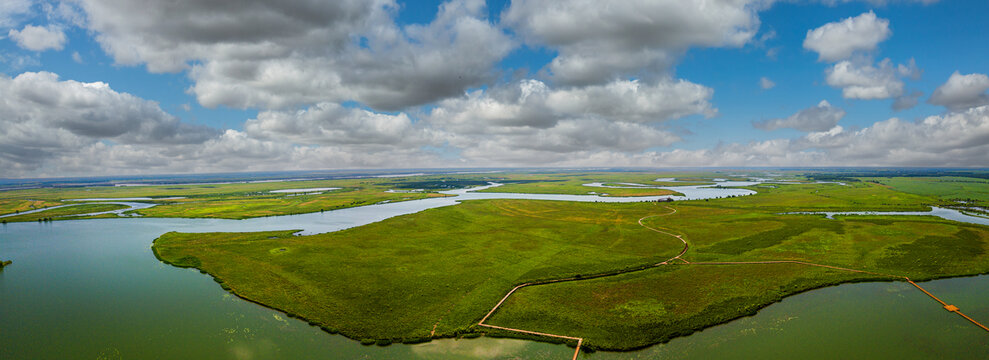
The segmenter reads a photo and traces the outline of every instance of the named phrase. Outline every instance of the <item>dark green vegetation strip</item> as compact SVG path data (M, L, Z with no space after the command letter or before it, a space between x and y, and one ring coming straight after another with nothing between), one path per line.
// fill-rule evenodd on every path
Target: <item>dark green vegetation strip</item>
M831 231L837 234L843 234L844 232L841 222L832 221L830 222L811 222L801 219L793 219L784 218L776 220L784 225L782 227L753 234L743 237L719 242L703 248L699 249L700 252L707 252L734 255L738 255L753 250L765 248L780 244L786 240L805 233L811 230L818 229L827 231ZM740 221L735 225L739 227L746 226L747 221Z

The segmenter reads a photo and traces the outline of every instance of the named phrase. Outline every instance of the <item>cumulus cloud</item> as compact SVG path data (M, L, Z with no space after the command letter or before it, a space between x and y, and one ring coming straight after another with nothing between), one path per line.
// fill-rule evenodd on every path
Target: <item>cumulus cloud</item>
M6 176L57 176L92 175L93 168L99 168L102 174L193 173L204 173L228 171L272 171L401 167L430 167L449 166L449 162L444 162L434 153L423 152L418 149L396 149L386 152L360 152L346 147L332 146L301 146L283 142L257 139L244 132L233 130L227 130L221 134L200 144L184 144L165 147L151 145L113 144L98 142L83 146L73 151L54 154L43 162L27 163L14 162L0 156L0 166L4 167Z
M919 91L914 91L909 94L906 94L896 98L891 107L895 111L901 111L913 108L919 103L919 98L924 94Z
M849 58L857 51L873 51L879 43L889 38L892 33L889 27L889 21L878 17L871 11L855 17L847 18L839 22L832 22L815 29L809 30L803 44L804 48L815 51L819 54L819 60L831 62Z
M494 77L493 66L514 47L514 43L503 31L486 19L487 9L481 0L453 0L441 5L435 19L430 24L399 26L393 20L399 6L391 1L322 1L300 0L272 2L254 2L231 7L228 3L191 0L164 2L158 1L84 0L82 6L88 15L89 28L97 32L97 40L119 64L144 64L153 72L189 70L195 83L190 90L204 106L280 108L326 101L338 102L357 101L379 110L396 110L461 94L467 88L481 84ZM149 15L135 18L135 11Z
M641 123L652 123L697 114L709 117L715 115L717 111L709 102L714 93L712 89L682 80L663 79L652 82L644 82L636 80L618 80L602 85L568 87L553 89L539 80L524 80L512 85L495 88L489 91L477 90L462 97L441 101L428 116L430 123L460 131L481 132L500 127L511 128L525 127L534 128L547 128L555 126L558 121L566 119L591 118L616 122Z
M764 90L772 89L772 88L776 86L775 82L766 77L761 77L759 81L759 86Z
M767 130L774 130L784 128L789 128L809 132L816 132L831 129L845 116L846 112L842 109L834 107L823 99L817 106L804 109L786 118L780 118L752 123L756 128Z
M759 21L756 11L768 5L768 1L756 0L752 1L738 0L699 2L671 0L654 1L638 0L607 2L588 0L561 2L531 1L513 1L502 17L502 21L522 35L527 43L554 48L560 54L547 66L556 81L567 84L586 84L603 83L618 77L664 72L685 49L694 46L741 46L749 42L758 31Z
M720 144L712 148L693 150L678 149L664 152L650 151L632 154L615 152L601 152L594 154L584 154L585 159L595 159L611 166L641 166L658 167L691 166L804 166L811 164L818 166L933 166L984 167L989 166L989 160L985 155L989 150L989 106L981 106L961 112L929 117L917 122L909 122L894 118L878 122L869 127L855 131L850 131L838 126L826 131L810 133L796 139L776 139L743 143ZM588 161L572 157L560 162L561 165L587 164Z
M635 152L654 147L665 147L681 140L679 136L661 128L660 124L665 121L691 115L713 116L717 111L708 103L713 93L711 89L681 80L664 79L652 82L618 80L602 85L569 87L553 89L540 81L531 79L496 88L471 92L462 97L442 101L424 118L449 145L462 150L460 154L471 163L492 165L554 163L581 156L588 156L601 152Z
M796 148L818 148L827 149L832 162L847 161L851 163L865 165L944 166L987 166L985 155L989 149L989 106L982 106L958 113L928 117L918 122L908 122L895 118L878 122L867 128L857 131L835 131L830 133L810 134L796 143Z
M0 100L0 128L5 129L0 135L0 157L28 166L61 153L70 152L100 141L110 141L123 144L174 145L201 143L214 136L217 132L211 128L183 123L160 109L156 103L112 90L106 83L84 83L68 80L62 81L53 73L41 72L37 73L24 73L12 78L0 75L0 93L5 94Z
M347 108L334 103L321 103L307 109L293 112L287 111L265 111L260 113L256 119L249 120L244 124L245 132L255 138L270 140L278 140L307 145L350 145L356 148L382 147L387 148L433 145L428 130L416 126L407 114L401 113L395 115L383 114L361 109Z
M34 51L57 50L61 50L64 46L67 40L63 30L55 26L42 27L42 26L27 25L21 30L11 29L7 35L16 42L19 47Z
M56 74L45 72L27 72L12 78L0 74L0 138L0 164L5 177L93 175L96 168L103 174L164 173L291 170L340 168L441 166L440 156L422 147L442 145L430 130L417 125L404 113L390 115L323 102L303 111L265 111L245 123L244 131L218 129L186 123L163 111L157 103L113 90L108 84L100 82L87 83L60 79Z
M978 106L989 104L989 94L986 93L989 88L989 78L984 74L980 74L976 73L963 75L956 71L949 78L946 82L937 88L928 100L929 103L946 107L952 111L959 111Z
M841 88L843 97L851 99L885 99L898 97L904 93L904 83L898 76L897 69L889 59L885 59L876 66L858 61L840 61L826 71L826 83L832 87Z

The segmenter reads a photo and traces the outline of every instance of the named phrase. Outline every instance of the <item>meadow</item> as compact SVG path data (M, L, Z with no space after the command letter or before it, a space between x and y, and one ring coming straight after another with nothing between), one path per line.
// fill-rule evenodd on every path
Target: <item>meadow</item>
M951 176L952 177L898 177L876 178L863 178L863 180L875 182L899 191L914 194L935 196L941 199L951 201L964 201L973 205L989 208L989 179Z
M564 173L504 174L505 178L519 182L482 190L483 192L522 193L555 194L582 195L598 193L605 193L611 196L651 196L680 195L674 191L664 189L646 188L642 189L628 188L612 188L590 187L583 185L588 183L599 182L609 185L619 185L619 183L633 183L654 186L681 186L714 184L710 179L703 179L704 174L710 177L711 173L672 173L659 176L655 174L634 172L620 172L614 173L600 172L578 173L568 172ZM660 182L654 181L661 177L675 177L679 181L666 181Z
M610 204L533 201L486 200L430 210L338 232L306 236L292 236L292 231L259 233L165 234L154 242L153 249L159 258L173 265L198 268L217 278L239 296L279 309L355 339L413 342L474 332L472 326L514 283L605 272L618 268L635 267L667 259L680 251L681 245L655 237L655 233L638 225L638 218L670 211L655 204Z
M182 234L169 232L155 241L153 248L160 260L180 267L194 267L214 277L224 288L244 298L310 321L330 332L338 332L366 344L415 343L438 337L490 335L551 340L475 325L513 286L534 281L569 278L573 281L526 287L514 293L485 324L584 338L588 349L627 350L644 347L749 314L792 294L846 282L892 280L883 273L919 280L989 273L989 228L921 216L841 216L832 220L819 215L781 214L796 211L921 210L948 202L943 196L902 192L875 182L852 182L845 186L836 184L765 184L753 186L757 195L704 201L612 204L521 200L466 201L462 205L432 209L338 232L296 237L290 232ZM552 183L603 182L642 182L666 176L636 174L604 179L583 175L527 174L518 178ZM744 262L791 260L870 271L860 273L796 264L761 264L715 265L702 262ZM650 267L679 253L684 248L680 240L638 225L642 217L644 225L682 236L691 246L680 262ZM537 186L541 182L528 182L516 186Z
M0 218L0 221L7 222L34 221L42 220L51 221L58 219L73 219L72 215L93 213L123 209L129 208L129 206L117 204L79 204L71 206L64 207L33 213Z
M386 202L403 201L445 196L437 191L483 185L493 181L506 184L486 191L497 192L546 193L559 194L587 194L593 192L606 192L613 196L640 196L677 195L674 191L662 189L619 189L587 187L582 185L589 182L635 182L657 186L678 186L696 184L710 184L710 181L688 182L655 182L656 175L636 172L603 173L530 173L511 173L434 175L399 177L293 181L153 185L145 186L101 186L22 189L0 192L0 215L66 204L78 204L74 199L152 198L144 201L158 204L154 207L133 211L138 215L152 217L210 218L238 219L319 212ZM57 213L45 211L31 217L9 217L7 222L33 221L38 218L67 219L64 215L93 213L77 206L60 209ZM341 188L312 194L271 193L280 189ZM678 173L670 175L696 180L706 173Z
M197 184L134 186L114 186L24 189L0 192L0 215L52 206L81 203L71 199L86 199L103 198L108 199L145 197L153 199L141 201L154 203L158 206L134 211L139 215L153 217L212 218L237 219L256 217L307 213L367 205L383 202L404 201L444 195L431 191L394 193L385 191L397 187L396 183L407 179L383 179L371 178L332 180L216 184ZM57 220L66 218L57 216L91 213L86 207L73 206L35 213L33 217L12 216L5 219L9 222L20 221L33 221L40 217ZM271 193L278 190L334 187L339 189L310 194Z

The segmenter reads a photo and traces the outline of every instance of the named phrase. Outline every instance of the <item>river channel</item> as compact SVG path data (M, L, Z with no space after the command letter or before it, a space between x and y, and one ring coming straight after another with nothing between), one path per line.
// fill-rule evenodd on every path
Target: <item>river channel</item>
M528 341L499 339L440 340L418 345L365 346L341 336L332 335L275 311L230 295L209 277L190 269L180 269L159 262L150 251L151 241L165 232L250 231L301 229L305 234L340 230L430 208L453 205L462 200L510 198L573 201L627 202L656 200L664 197L605 197L576 195L502 194L455 190L447 193L458 196L374 205L319 213L240 220L132 218L13 223L0 227L0 255L15 262L0 272L0 359L472 359L564 359L573 353L568 347ZM588 359L717 358L930 358L983 359L989 352L989 336L954 314L946 312L921 293L902 283L863 283L832 287L789 297L757 314L637 352L584 354ZM930 281L923 286L977 319L989 319L989 276ZM751 190L703 187L673 187L688 199L752 194Z

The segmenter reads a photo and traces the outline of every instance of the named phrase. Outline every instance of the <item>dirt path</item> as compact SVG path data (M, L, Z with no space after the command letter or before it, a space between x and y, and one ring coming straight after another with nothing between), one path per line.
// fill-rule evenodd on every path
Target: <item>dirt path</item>
M485 321L497 311L510 296L523 287L582 280L586 280L607 277L641 271L669 264L677 259L688 265L708 265L712 266L790 264L798 264L873 275L905 280L941 304L945 310L955 313L988 332L989 328L964 314L956 306L948 304L935 296L905 276L885 274L868 271L794 260L777 260L738 262L690 262L681 257L689 250L689 243L680 235L645 225L643 221L650 218L673 215L678 211L668 206L664 206L672 212L664 214L649 215L638 220L638 224L652 231L676 238L682 242L684 246L679 254L664 261L643 267L578 277L573 277L525 283L518 285L512 289L478 322L478 326L507 331L567 340L576 340L577 344L573 357L576 360L580 352L583 338L518 329L486 324Z
M606 273L596 274L588 276L574 277L526 283L518 285L509 291L477 324L479 326L508 331L568 340L576 340L577 344L573 357L574 360L578 357L583 340L582 338L563 335L551 334L485 324L484 322L499 309L504 302L513 294L518 290L524 287L572 281L593 279L635 272L644 270L668 264L671 261L678 259L685 254L689 246L682 236L671 233L644 225L642 221L649 218L663 216L667 216L675 214L677 210L668 206L664 206L672 212L662 214L650 215L639 219L638 223L642 226L653 231L674 237L683 242L684 246L683 250L677 255L664 261L635 269L622 270Z

